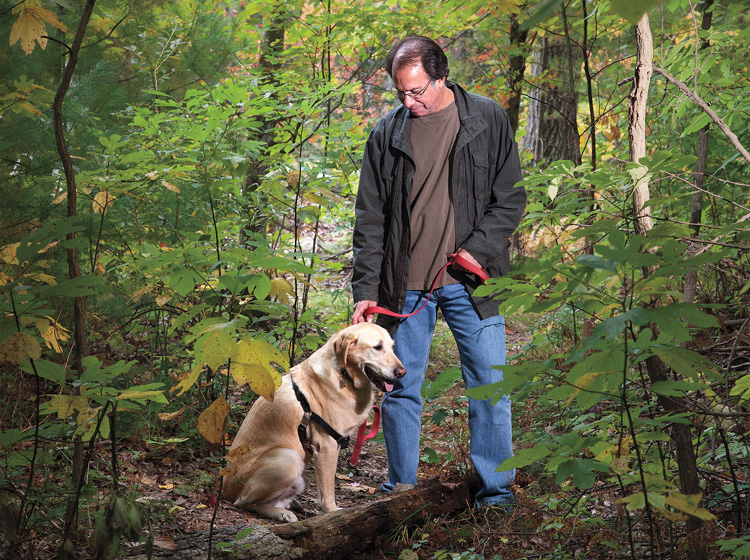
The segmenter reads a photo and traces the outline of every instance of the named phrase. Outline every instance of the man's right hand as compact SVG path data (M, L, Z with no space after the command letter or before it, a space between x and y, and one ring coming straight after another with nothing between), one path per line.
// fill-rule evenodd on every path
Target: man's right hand
M374 322L374 314L370 314L369 316L365 316L364 313L367 308L372 307L377 305L377 302L370 300L363 300L356 303L354 309L352 320L352 324L357 324L361 322Z

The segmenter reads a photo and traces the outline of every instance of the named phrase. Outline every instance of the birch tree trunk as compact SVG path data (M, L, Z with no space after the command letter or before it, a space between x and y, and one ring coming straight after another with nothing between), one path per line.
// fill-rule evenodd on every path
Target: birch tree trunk
M636 27L637 59L634 84L629 99L629 122L630 160L637 164L646 154L646 119L648 103L648 91L653 68L653 43L647 14L644 14ZM671 435L676 453L681 492L686 495L701 494L693 442L691 424L674 424L671 428ZM645 235L654 227L650 207L646 206L650 197L649 186L649 174L644 169L633 172L633 207L634 225L636 233ZM687 548L689 560L703 560L708 558L708 552L703 542L708 540L701 538L702 520L689 515L686 524L689 544ZM670 379L668 368L658 356L652 356L645 361L650 381L654 383ZM658 402L665 411L677 414L686 412L688 408L682 398L659 395ZM650 325L654 338L658 338L659 332L655 324ZM651 276L653 269L644 269L644 276ZM659 305L656 301L652 305Z

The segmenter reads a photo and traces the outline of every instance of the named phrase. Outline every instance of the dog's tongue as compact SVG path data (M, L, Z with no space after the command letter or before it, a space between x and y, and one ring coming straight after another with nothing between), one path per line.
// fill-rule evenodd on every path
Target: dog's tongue
M393 390L393 385L386 382L383 382L385 392L389 392Z

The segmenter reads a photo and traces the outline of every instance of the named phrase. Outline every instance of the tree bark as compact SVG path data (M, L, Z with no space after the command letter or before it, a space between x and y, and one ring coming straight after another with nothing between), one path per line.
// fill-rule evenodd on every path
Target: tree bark
M638 57L633 88L629 97L629 106L628 110L629 122L630 157L632 162L637 163L646 153L646 117L648 102L648 90L653 68L653 43L647 14L644 14L636 27L636 37ZM677 459L680 489L683 494L690 495L701 493L690 425L676 423L671 426L671 437L674 444ZM654 227L650 209L646 204L650 197L648 175L637 175L634 179L633 212L635 232L644 236ZM708 552L700 536L703 523L699 518L689 515L686 525L689 540L691 544L688 548L689 560L702 560L708 558ZM667 365L655 355L646 359L646 367L651 383L669 380ZM658 395L658 402L667 413L680 414L689 410L682 399ZM650 324L654 339L659 336L657 324ZM644 276L648 277L653 273L653 269L644 269Z
M268 559L289 560L344 559L351 558L354 553L372 545L377 537L386 533L398 526L406 527L424 522L430 516L447 514L467 507L470 502L470 493L466 483L442 483L435 477L406 492L393 493L378 501L355 508L344 509L316 516L296 523L270 526L255 526L253 532L240 541L235 541L237 532L248 527L219 527L214 529L213 542L231 542L231 546L219 548L213 545L211 558L253 560ZM175 550L154 549L154 558L168 557L179 560L205 560L208 547L208 532L175 537ZM126 552L126 556L134 560L147 560L142 543Z

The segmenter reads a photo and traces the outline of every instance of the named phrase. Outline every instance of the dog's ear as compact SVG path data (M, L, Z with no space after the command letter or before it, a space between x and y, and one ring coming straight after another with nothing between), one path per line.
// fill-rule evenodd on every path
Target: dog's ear
M339 367L345 368L347 364L347 359L350 348L357 342L357 337L351 333L342 333L333 342L334 349L339 362Z

